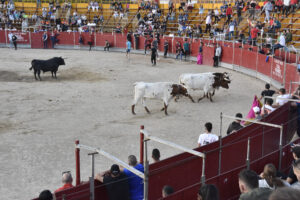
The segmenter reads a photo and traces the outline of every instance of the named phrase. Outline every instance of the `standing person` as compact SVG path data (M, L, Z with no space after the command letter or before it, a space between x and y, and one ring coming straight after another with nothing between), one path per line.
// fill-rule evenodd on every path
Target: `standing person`
M229 24L230 21L233 13L231 6L231 5L230 3L227 9L226 8L226 12L227 22L226 20L225 24Z
M143 179L136 175L127 169L125 167L123 170L124 174L128 177L129 187L129 189L131 200L143 200L144 198L144 188ZM138 163L136 158L134 155L130 155L128 158L128 162L129 166L130 166L143 173L144 173L144 169L143 165ZM121 200L120 198L119 200Z
M146 55L146 52L147 48L151 49L151 41L149 37L147 37L146 36L144 45L145 53Z
M84 44L84 41L82 36L80 32L79 39L79 44L80 46Z
M206 24L205 33L207 33L207 30L210 35L211 25L212 18L211 20L211 15L209 15L211 14L207 15L206 20Z
M255 27L254 26L251 30L251 45L256 46L257 35L258 35L259 30Z
M286 17L288 17L290 6L290 0L283 0L283 8L282 15L284 15L285 13Z
M182 60L182 50L183 52L181 45L179 41L177 41L176 48L176 55L177 53L176 58L177 60L180 55L180 60Z
M131 42L129 40L127 40L126 45L126 56L129 60L130 56L131 44Z
M183 45L183 47L185 58L185 62L186 60L187 55L189 55L190 51L190 45L186 37L185 42Z
M103 172L96 175L95 179L103 183L106 187L109 199L110 200L121 200L119 199L126 200L130 200L130 196L129 189L128 179L126 175L120 171L120 169L118 165L114 164L115 165L112 165L110 170L108 171Z
M9 40L10 44L10 48L13 48L13 43L12 39L13 33L10 32L8 35Z
M154 38L153 42L152 40L152 45L156 50L156 56L158 59L158 39L156 38Z
M48 36L46 31L45 31L42 37L43 45L44 45L44 49L47 49L48 45Z
M216 141L218 141L218 136L214 134L211 133L212 129L212 123L208 122L205 125L205 133L201 134L200 135L198 139L198 145L199 147L202 146L206 145L210 143L212 143Z
M88 43L89 45L89 51L91 51L92 46L94 43L94 37L92 32L90 32Z
M154 45L152 45L151 52L151 61L153 67L154 65L155 67L156 63L157 50Z
M264 89L261 93L260 101L264 96L273 96L275 92L274 90L270 90L270 84L266 83L268 84L265 84L265 91ZM267 98L265 98L264 103L266 103Z
M17 38L15 34L12 35L12 40L15 50L17 50Z
M232 20L229 24L229 39L230 41L232 36L234 40L234 36L235 24Z
M105 50L109 51L110 45L108 41L109 40L105 40L105 44L104 51L107 51Z
M197 64L201 65L202 64L203 54L203 42L201 42L199 48L199 50L197 58Z
M164 56L166 59L168 51L169 47L169 43L168 40L165 40L164 43Z
M52 48L54 48L57 41L56 34L52 31L50 38L52 44Z
M218 67L219 65L220 58L221 56L222 50L219 44L217 44L217 47L215 51L214 62L214 67Z
M262 11L265 11L265 16L266 14L265 21L266 24L266 20L268 22L270 22L270 11L271 13L273 9L273 5L270 0L268 0L268 1L264 6Z

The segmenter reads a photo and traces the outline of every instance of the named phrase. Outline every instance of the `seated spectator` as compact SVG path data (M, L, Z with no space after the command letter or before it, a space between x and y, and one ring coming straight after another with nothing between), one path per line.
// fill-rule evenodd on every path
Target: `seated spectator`
M53 200L53 196L51 192L49 190L46 190L42 191L39 195L39 196L38 200Z
M73 187L72 182L73 181L71 173L68 170L67 172L63 172L62 176L62 180L63 186L59 188L56 191L55 189L55 193L56 193L63 190L70 188L72 188Z
M292 166L289 171L288 176L286 181L290 184L292 185L293 184L296 182L297 182L297 177L294 172L293 168L293 164L298 160L300 159L300 146L295 146L293 147L292 148L292 153L294 160L292 164Z
M273 191L269 197L269 200L299 200L300 196L300 190L295 189L288 187L282 187L284 188L280 188Z
M208 122L205 125L205 133L201 134L200 135L198 139L198 145L199 147L202 146L206 145L210 143L212 143L216 141L218 141L218 136L215 136L217 135L211 133L212 129L212 123Z
M261 116L264 117L265 117L275 110L275 108L271 105L273 104L273 100L271 99L267 99L265 104L263 106L261 110Z
M156 147L154 150L153 148L152 154L152 158L154 162L155 163L160 161L160 152Z
M143 179L136 175L127 169L125 168L123 169L122 169L124 173L128 178L129 185L129 189L131 200L143 200L144 196L144 188ZM137 161L136 157L134 155L130 155L128 158L128 164L132 167L138 170L143 173L144 173L144 168L142 164L138 164Z
M279 91L279 96L277 96L276 103L274 106L274 107L278 107L283 105L284 104L288 102L289 101L284 99L290 99L291 97L291 95L290 94L286 94L286 92L285 88L281 88Z
M273 46L272 51L273 56L274 54L276 49L278 49L282 48L286 46L285 38L283 34L283 33L278 32L280 35L278 39L276 44Z
M217 200L221 199L219 197L219 192L216 186L211 184L206 184L202 186L201 187L198 192L197 196L197 200Z
M112 164L110 171L107 171L97 174L95 179L105 184L109 198L111 200L130 200L129 186L127 176L123 173L120 170L119 166L115 164L113 166Z
M277 187L281 187L285 186L284 181L279 178L276 177L277 171L274 165L272 164L269 164L265 165L264 169L260 176L263 179L259 180L259 187L263 187L268 188L272 190L279 188Z
M293 183L291 186L291 187L300 191L300 159L296 160L293 164L293 171L297 179L297 182Z
M261 114L260 113L260 108L257 106L253 108L253 110L255 114L255 119L257 120L261 120L262 118Z
M271 189L267 188L261 188L257 187L259 186L258 176L255 171L243 169L239 174L239 187L242 194L241 195L239 199L242 200L268 200L268 198L270 195L272 191Z
M168 196L172 194L173 192L174 194L174 191L172 187L168 185L165 185L162 190L162 196L163 198Z
M274 90L270 90L270 84L266 83L265 86L265 91L264 89L261 93L261 97L259 99L260 101L263 97L267 96L271 96L272 97L274 95L275 91ZM265 98L264 103L266 103L267 98Z
M236 120L230 124L227 130L227 135L228 135L239 130L240 129L244 127L240 124L241 122L241 120ZM241 113L238 113L234 116L240 118L242 118L243 117Z

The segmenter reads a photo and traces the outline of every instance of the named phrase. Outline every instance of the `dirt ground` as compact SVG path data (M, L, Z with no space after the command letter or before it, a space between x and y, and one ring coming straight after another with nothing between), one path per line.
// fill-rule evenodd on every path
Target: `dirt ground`
M126 58L124 53L106 53L97 51L61 50L35 50L23 49L16 51L9 49L0 49L0 153L0 196L2 200L18 199L22 200L37 197L42 190L47 189L53 191L61 186L61 172L70 170L75 178L74 142L78 138L81 144L98 147L126 161L129 154L139 155L139 128L142 124L153 135L171 141L189 148L196 148L198 136L204 131L204 123L208 121L213 122L213 132L219 135L220 125L220 112L231 115L241 112L244 116L248 112L255 94L259 95L264 86L263 82L242 74L222 68L215 68L197 65L193 62L182 62L171 59L160 59L155 67L150 66L150 56L138 55L132 55L130 61ZM199 103L193 103L187 98L181 98L176 104L173 100L168 108L169 116L165 116L160 110L163 104L161 100L149 100L147 104L152 114L147 114L140 103L136 108L136 116L132 115L130 109L133 98L133 83L139 81L151 82L164 81L178 82L179 75L183 73L198 73L207 71L227 72L231 74L232 83L229 90L221 89L217 91L212 104L208 99L204 99ZM60 66L58 74L58 80L52 79L50 73L41 74L43 81L34 81L33 71L29 71L31 59L48 59L55 56L66 57L66 66ZM81 178L86 181L91 174L91 162L86 150L81 150ZM154 147L159 148L163 159L180 152L171 148L149 141L149 155ZM106 170L113 162L101 156L96 156L96 172ZM224 120L222 129L224 135L230 120ZM201 91L191 93L194 99L202 95Z

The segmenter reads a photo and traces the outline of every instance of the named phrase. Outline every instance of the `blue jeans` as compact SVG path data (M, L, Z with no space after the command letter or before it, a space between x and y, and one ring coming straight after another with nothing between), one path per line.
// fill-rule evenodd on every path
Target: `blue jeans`
M275 44L272 49L272 54L274 54L275 50L278 49L285 47L279 44Z
M176 56L176 58L177 60L180 54L180 60L182 60L182 52L178 53Z
M230 31L229 34L229 40L231 40L231 37L235 36L234 35L234 31Z

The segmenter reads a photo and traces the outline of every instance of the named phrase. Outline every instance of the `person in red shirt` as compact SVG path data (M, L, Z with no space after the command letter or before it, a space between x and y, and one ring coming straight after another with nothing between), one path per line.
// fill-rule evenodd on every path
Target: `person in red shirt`
M282 9L283 5L283 1L281 0L277 0L275 3L275 11L278 13L280 13Z
M252 44L250 45L256 46L256 41L258 33L258 29L255 27L254 26L251 30L251 42Z
M94 36L92 32L90 32L88 43L90 47L89 46L89 51L91 51L92 46L94 43Z
M229 23L231 19L231 17L233 13L231 6L231 4L229 4L228 8L226 10L226 15L227 19L226 24L230 24Z
M62 182L64 185L56 190L55 189L55 193L56 193L63 190L74 187L72 184L73 178L72 180L72 176L70 172L64 172L62 176Z

